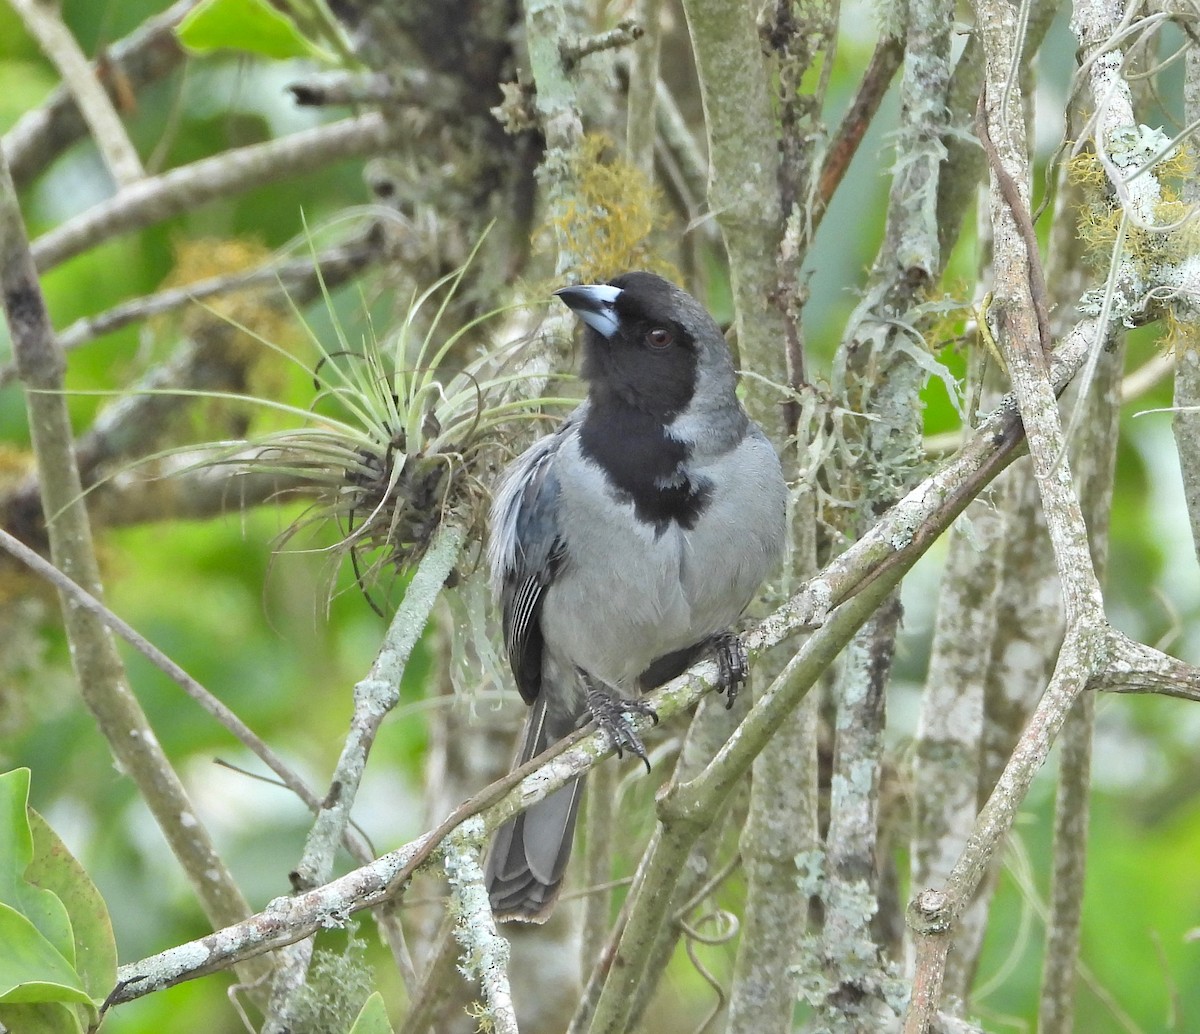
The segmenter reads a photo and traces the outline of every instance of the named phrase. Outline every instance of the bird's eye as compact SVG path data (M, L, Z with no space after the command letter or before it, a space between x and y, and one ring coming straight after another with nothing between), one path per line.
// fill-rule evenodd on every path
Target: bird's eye
M648 331L646 335L646 342L652 349L661 350L670 346L674 340L674 336L670 330L662 327L657 327Z

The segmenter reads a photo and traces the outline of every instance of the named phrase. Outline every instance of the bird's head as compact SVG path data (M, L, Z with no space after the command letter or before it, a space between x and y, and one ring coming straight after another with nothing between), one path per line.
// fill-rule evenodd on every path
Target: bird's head
M654 273L639 271L626 273L605 284L582 285L563 288L555 293L586 325L582 376L588 381L592 399L616 399L636 409L652 414L668 426L703 413L715 415L725 410L741 411L735 395L736 376L723 333L710 315L690 294Z

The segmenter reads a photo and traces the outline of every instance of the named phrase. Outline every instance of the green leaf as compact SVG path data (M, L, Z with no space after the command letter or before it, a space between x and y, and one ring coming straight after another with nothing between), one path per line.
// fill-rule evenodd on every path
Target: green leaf
M30 921L34 927L71 966L75 964L75 942L67 909L53 892L31 883L26 874L34 855L33 837L28 816L29 769L24 768L0 774L0 902L9 906ZM4 943L0 938L0 954Z
M28 808L29 769L0 774L0 1002L22 1006L11 1019L0 1017L0 1023L13 1031L77 1032L97 1018L95 1003L107 995L116 981L116 950L106 906L91 880L43 818ZM51 1008L52 1003L65 1003L63 1008ZM48 1008L31 1008L42 1003Z
M0 883L0 901L12 902L12 897L16 892L16 885L23 880L24 870L33 857L32 835L28 825L27 814L30 771L27 767L0 774L0 834Z
M74 968L24 915L7 905L0 904L0 1003L77 1002L92 1006L91 999Z
M69 1006L59 1002L0 1005L0 1023L9 1030L21 1034L82 1034L85 1028L85 1022L80 1015L80 1006Z
M393 1029L389 1020L383 998L379 992L374 992L365 1002L354 1022L349 1034L393 1034Z
M31 809L29 815L35 857L24 874L29 882L53 894L65 907L73 934L75 968L93 999L102 1001L115 985L117 977L117 951L108 909L100 893L82 866L40 815Z
M202 0L182 21L176 31L180 42L193 52L206 53L221 49L233 49L259 54L273 59L314 58L330 61L332 57L301 34L293 21L264 0Z

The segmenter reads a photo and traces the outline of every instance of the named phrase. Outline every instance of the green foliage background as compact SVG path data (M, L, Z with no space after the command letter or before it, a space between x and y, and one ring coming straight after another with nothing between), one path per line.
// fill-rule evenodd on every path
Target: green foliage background
M270 558L271 543L293 514L269 510L240 515L200 524L152 525L106 533L102 544L109 605L208 686L319 786L335 761L350 712L350 689L370 664L384 626L340 574L332 605L325 607L328 564L316 553ZM1077 1029L1090 1032L1200 1030L1200 749L1200 710L1179 701L1110 697L1101 702L1095 761L1095 792L1082 956L1093 978L1080 990ZM130 783L121 778L76 696L52 598L25 585L0 591L30 593L46 611L34 662L0 682L0 768L32 767L32 801L83 861L110 905L122 963L208 932L201 915ZM1111 618L1128 634L1200 663L1200 577L1188 537L1166 416L1133 417L1138 410L1169 404L1168 384L1129 407L1119 454L1108 583ZM285 892L307 825L305 812L286 793L213 765L216 757L252 768L227 735L138 656L129 655L134 687L253 905ZM127 236L53 271L43 282L55 325L156 288L173 267L173 243L187 237L243 237L275 248L295 235L301 209L310 223L365 198L359 163L349 163L214 205L143 233ZM154 151L173 117L180 120L162 160L171 166L317 118L291 107L280 86L304 66L214 54L140 96L130 132L143 158ZM1047 894L1052 785L1045 776L1022 819L997 903L979 979L999 984L983 1001L989 1031L1033 1029L1040 952L1038 906ZM817 238L807 325L816 365L828 361L883 228L888 150L877 131L865 145ZM378 740L356 816L382 852L421 832L422 762L433 643L427 643L408 671L401 707ZM114 1034L172 1030L239 1031L219 978L206 978L120 1008L105 1025ZM937 552L909 579L905 636L892 703L898 750L911 726L928 653ZM81 143L62 157L26 200L31 232L37 234L103 196L110 189L91 145ZM0 4L0 132L56 85L57 77L8 7ZM72 356L68 381L73 389L118 389L154 354L155 342L135 328L112 334ZM162 6L147 0L65 0L64 16L87 52L124 34ZM866 32L841 44L829 95L845 105L873 43ZM23 449L28 439L18 387L0 390L0 448ZM956 416L935 384L925 414L931 434L955 426ZM969 236L960 243L946 283L971 282L977 246ZM671 984L680 1006L704 1013L703 992L685 970ZM1153 328L1130 341L1129 366L1141 365L1158 347ZM82 395L71 402L81 427L100 403ZM1061 88L1066 76L1045 68L1046 88ZM961 372L963 357L948 349L943 360Z

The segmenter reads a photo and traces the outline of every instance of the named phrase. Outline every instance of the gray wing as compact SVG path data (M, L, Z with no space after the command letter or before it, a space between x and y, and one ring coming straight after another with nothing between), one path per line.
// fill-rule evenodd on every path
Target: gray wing
M533 704L541 692L543 643L540 616L544 592L558 574L567 556L558 524L559 483L554 468L558 451L565 438L576 431L585 407L580 407L553 433L537 441L516 460L506 472L492 507L490 518L491 536L489 559L493 591L501 605L505 647L519 691L527 704Z

